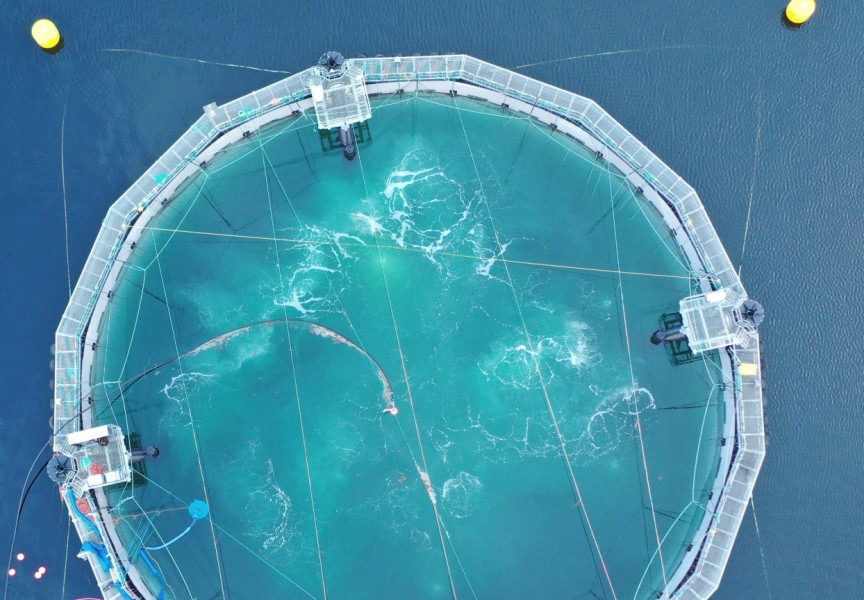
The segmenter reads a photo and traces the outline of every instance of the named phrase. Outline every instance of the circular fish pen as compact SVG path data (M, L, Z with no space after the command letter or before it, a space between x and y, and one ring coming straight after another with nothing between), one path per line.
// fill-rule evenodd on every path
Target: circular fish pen
M265 597L360 598L537 597L706 598L717 588L764 454L758 333L761 307L748 298L694 191L592 101L463 55L345 60L329 52L317 66L224 106L209 105L203 117L111 208L58 331L55 394L55 452L53 472L105 598Z

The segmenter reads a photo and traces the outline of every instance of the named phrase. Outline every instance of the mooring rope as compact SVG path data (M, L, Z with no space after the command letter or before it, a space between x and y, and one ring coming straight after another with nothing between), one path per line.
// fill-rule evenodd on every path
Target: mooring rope
M664 586L664 592L668 586L668 579L662 549L662 544L657 521L655 508L642 429L641 411L637 401L632 409L635 414L635 423L638 436L642 462L649 501L651 508L651 512ZM620 274L618 284L621 304L622 320L624 330L627 355L632 390L636 390L636 384L629 333L623 282ZM609 188L610 202L612 206L613 237L615 245L616 260L620 269L620 248L618 236L616 213L614 207L614 197L612 192L611 178L609 178Z
M514 283L507 262L502 262L508 279L510 288L523 330L538 377L548 411L556 433L562 452L562 456L568 471L578 504L581 508L605 575L614 599L618 599L612 582L610 573L591 522L573 466L568 454L565 441L547 389L544 381L536 350L528 329L516 292ZM471 159L482 198L498 248L502 248L501 240L494 221L476 161L457 101L455 97L453 101L459 118L469 155Z
M637 276L657 278L691 280L693 276L622 270L561 264L505 258L498 256L488 256L439 251L434 254L440 256L465 259L477 262L488 262L564 270L590 272L617 275ZM361 248L370 248L368 244L356 242L304 239L284 237L271 237L243 234L213 232L175 228L164 228L152 226L144 226L145 230L168 232L175 234L180 234L243 239L259 241L291 243L317 245L343 246ZM426 253L427 249L404 247L381 244L379 249L417 253Z
M670 46L666 46L650 48L634 49L628 49L586 54L525 64L509 68L515 70L550 64L589 58L601 57L626 54L639 53L644 53L661 50L686 49L700 48L705 46L695 45L674 45Z
M194 415L184 379L182 379L183 385L181 386L190 420L190 427L196 452L196 456L206 503L211 509L213 505L211 501L205 475L200 443L198 438ZM227 598L223 569L218 540L212 520L210 522L221 592L223 598ZM180 357L180 351L170 307L166 304L172 337L181 375L185 375ZM156 259L162 285L164 297L168 302L168 294L160 258L158 253Z
M440 516L422 441L417 414L414 402L405 356L403 351L388 282L379 240L378 232L372 231L378 252L378 259L392 323L401 365L414 425L420 455L423 466L422 471L415 460L415 466L429 496L435 518L440 541L451 590L454 600L458 599L455 583L444 537L443 523ZM361 154L358 146L357 155L360 166L364 189L367 199L370 195L363 166Z
M304 455L304 460L311 507L319 567L324 600L328 597L323 561L321 541L314 493L306 432L299 389L299 385L294 357L294 352L290 328L286 326L286 330L288 341L288 350L297 406L298 418ZM279 281L279 293L284 296L286 290L279 253L279 248L276 239L276 227L269 181L267 174L267 156L262 145L261 150L263 171L271 226L272 230L275 259L275 263ZM288 317L287 308L283 303L281 309L287 322Z
M157 57L178 60L182 60L206 64L236 68L273 73L286 74L291 74L291 72L282 70L257 67L245 65L206 60L188 57L170 55L149 51L135 49L113 48L104 48L99 50L103 52L131 53Z

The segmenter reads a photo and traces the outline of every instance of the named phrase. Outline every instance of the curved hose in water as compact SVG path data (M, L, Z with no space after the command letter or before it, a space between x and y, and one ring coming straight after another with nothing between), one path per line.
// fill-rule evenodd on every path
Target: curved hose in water
M334 329L315 322L302 319L278 318L259 321L235 328L214 337L177 356L168 359L150 367L120 384L118 392L108 402L112 404L134 385L153 372L182 358L190 357L210 348L219 346L240 335L260 326L271 326L278 323L284 323L290 327L303 327L310 333L319 337L330 339L335 343L346 345L362 355L368 360L375 370L383 388L382 398L386 404L385 411L395 415L398 411L394 403L394 394L391 382L377 359L355 342ZM80 410L67 421L54 431L56 435L66 427L95 405L94 404Z

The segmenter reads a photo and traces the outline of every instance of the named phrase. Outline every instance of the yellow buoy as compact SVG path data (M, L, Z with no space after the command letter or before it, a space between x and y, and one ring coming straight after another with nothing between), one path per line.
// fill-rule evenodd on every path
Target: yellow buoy
M786 17L792 24L801 25L808 21L812 16L816 9L816 4L815 0L790 0L785 12Z
M62 40L61 34L55 24L51 21L47 19L40 19L33 24L31 31L32 36L38 45L45 50L49 50L56 49Z

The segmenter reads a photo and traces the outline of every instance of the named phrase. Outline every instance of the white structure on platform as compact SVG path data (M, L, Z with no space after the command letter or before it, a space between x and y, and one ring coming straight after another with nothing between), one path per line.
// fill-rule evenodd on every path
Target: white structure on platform
M343 128L367 120L371 117L371 109L365 84L365 78L362 70L350 63L346 64L340 53L328 52L321 59L317 68L313 68L306 82L310 92L318 123L319 129Z
M76 496L80 496L82 492L118 483L125 483L131 480L132 474L130 453L126 447L123 433L120 427L115 425L104 425L70 433L65 436L63 452L72 458L77 469L75 476L69 483L76 491Z
M687 297L680 302L680 312L690 348L696 354L729 346L738 346L744 348L752 348L754 343L759 342L755 324L741 314L740 310L747 298L730 289L722 288L706 293Z

